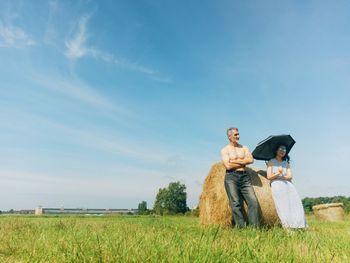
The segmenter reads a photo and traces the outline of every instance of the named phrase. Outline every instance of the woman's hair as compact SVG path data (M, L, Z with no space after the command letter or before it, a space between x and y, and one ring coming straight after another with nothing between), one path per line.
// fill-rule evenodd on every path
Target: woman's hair
M287 146L284 144L281 144L277 145L277 146L274 152L275 152L275 156L277 156L277 152L279 148L279 147L284 146L287 150ZM288 162L288 163L290 162L290 158L288 154L287 154L281 159L283 160Z

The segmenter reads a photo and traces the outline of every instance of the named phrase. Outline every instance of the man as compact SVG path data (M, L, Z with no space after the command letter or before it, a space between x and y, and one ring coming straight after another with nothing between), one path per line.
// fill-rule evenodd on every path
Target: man
M227 135L230 143L221 150L221 155L223 163L226 168L225 183L225 187L228 197L236 227L245 227L246 223L243 214L243 199L247 203L248 209L248 224L254 226L260 226L259 205L254 190L251 184L250 177L245 169L246 165L253 163L253 158L247 146L243 146L238 143L240 137L238 128L229 128L227 131Z

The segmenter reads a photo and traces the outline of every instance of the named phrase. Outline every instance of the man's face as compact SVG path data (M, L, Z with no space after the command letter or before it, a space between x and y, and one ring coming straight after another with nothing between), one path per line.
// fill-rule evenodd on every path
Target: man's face
M234 142L239 141L240 137L239 131L237 130L231 130L229 133L228 137L231 142Z

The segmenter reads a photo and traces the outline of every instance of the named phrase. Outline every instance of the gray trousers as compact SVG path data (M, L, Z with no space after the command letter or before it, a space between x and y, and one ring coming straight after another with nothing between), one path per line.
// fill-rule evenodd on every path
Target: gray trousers
M234 220L236 227L244 227L247 225L244 218L243 211L243 200L245 201L248 207L248 224L256 227L260 226L260 220L259 205L253 188L251 184L250 177L246 172L239 172L230 170L226 172L225 179L225 187L228 197Z

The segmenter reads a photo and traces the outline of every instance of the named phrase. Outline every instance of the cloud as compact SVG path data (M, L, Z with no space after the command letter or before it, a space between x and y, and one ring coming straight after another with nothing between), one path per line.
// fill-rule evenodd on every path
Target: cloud
M48 4L48 17L44 34L44 43L57 47L57 34L56 29L53 24L55 20L56 15L59 9L60 9L58 1L49 1Z
M36 44L34 40L22 29L16 26L10 24L6 25L1 21L0 22L0 47L7 47L20 48L28 46L32 46Z
M174 167L175 165L169 165L167 161L169 157L166 150L162 149L153 142L144 142L142 145L133 139L128 138L128 134L117 133L117 131L113 129L106 131L101 131L93 127L74 127L52 119L38 115L31 114L16 110L7 110L6 114L0 114L0 117L5 120L0 125L1 130L14 130L25 133L28 138L35 138L45 136L52 138L52 142L63 142L71 147L75 148L78 146L87 147L103 154L116 157L121 157L115 160L121 160L128 159L134 162L150 165L158 164L162 167ZM42 129L38 129L38 127L46 127Z
M76 60L85 57L91 57L95 59L114 64L125 69L142 73L151 76L154 80L164 82L171 82L171 79L169 77L163 76L156 70L138 63L132 62L128 59L116 57L108 52L102 51L94 47L87 44L90 35L87 28L87 24L90 18L90 15L84 15L77 21L77 30L72 38L65 41L66 49L65 53L66 57L72 60Z
M117 106L110 100L105 96L100 93L94 88L85 83L80 80L71 78L67 78L59 76L55 76L43 74L32 73L32 79L34 82L47 89L59 93L76 100L94 107L103 109L124 114L131 114L128 110L120 106Z
M89 18L90 17L86 15L82 17L81 17L78 22L78 30L75 36L71 39L66 41L66 47L67 49L65 53L66 56L71 59L77 59L89 54L91 51L86 46L86 41L88 37L87 34L86 24L87 24Z
M94 148L94 149L121 156L131 158L135 160L143 161L166 165L167 161L166 155L163 151L153 148L151 152L148 147L145 147L120 136L110 136L95 134L86 130L68 127L59 123L52 122L56 130L66 133L67 137L74 141L87 146Z

